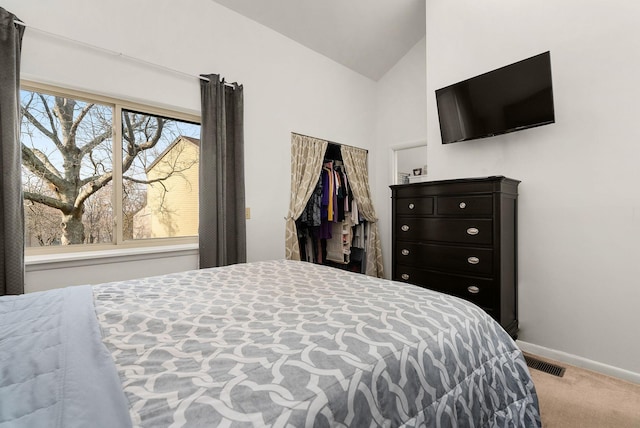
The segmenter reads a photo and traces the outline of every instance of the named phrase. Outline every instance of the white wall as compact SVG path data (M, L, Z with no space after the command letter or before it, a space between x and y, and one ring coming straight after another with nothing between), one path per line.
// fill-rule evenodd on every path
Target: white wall
M427 128L426 87L426 40L422 38L377 84L376 149L377 158L369 160L371 181L376 181L372 186L372 190L376 212L378 216L382 243L385 274L387 278L391 278L391 192L389 186L395 183L392 161L393 148L403 147L426 143ZM415 165L419 167L424 164L424 159Z
M638 126L640 91L640 43L640 3L630 1L616 2L615 6L598 0L524 0L520 1L428 0L427 5L427 80L428 162L430 179L440 179L500 174L521 180L519 200L519 298L520 340L640 374L639 304L640 300L638 249L640 234L640 132ZM441 145L435 99L431 95L436 89L547 50L551 51L556 119L555 124L472 142Z
M245 117L246 202L252 217L247 224L249 261L284 258L284 217L288 209L290 181L290 132L297 132L369 149L374 146L375 82L352 71L251 20L245 18L209 0L186 0L179 2L167 0L107 1L54 0L33 2L6 0L1 5L32 27L184 72L193 77L163 71L108 53L50 36L27 28L23 42L22 77L29 79L198 114L200 109L199 81L195 76L202 73L216 73L244 85ZM114 279L119 265L96 266L91 278L74 279L74 270L52 269L48 278L52 286L83 282L99 282ZM163 259L156 270L152 265L142 265L136 276L155 275L167 260ZM27 266L27 288L38 289L42 286ZM175 263L175 271L192 265L195 255L192 261Z

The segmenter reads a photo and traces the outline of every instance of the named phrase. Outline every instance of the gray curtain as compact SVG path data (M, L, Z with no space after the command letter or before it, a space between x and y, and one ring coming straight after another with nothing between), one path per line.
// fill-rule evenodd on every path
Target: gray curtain
M14 24L16 17L0 7L0 162L1 166L0 177L0 295L24 293L24 228L21 171L21 148L19 138L19 99L20 59L22 39L25 27Z
M246 239L243 118L243 86L236 83L228 86L217 74L201 75L209 80L201 80L201 109L202 119L200 149L199 198L199 241L200 269L246 262Z

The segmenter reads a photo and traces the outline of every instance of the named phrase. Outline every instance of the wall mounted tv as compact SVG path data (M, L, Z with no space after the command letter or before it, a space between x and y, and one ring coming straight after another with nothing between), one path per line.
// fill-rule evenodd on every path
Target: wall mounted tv
M546 52L437 90L436 97L442 140L443 144L483 138L548 124L555 122L550 59L550 52Z

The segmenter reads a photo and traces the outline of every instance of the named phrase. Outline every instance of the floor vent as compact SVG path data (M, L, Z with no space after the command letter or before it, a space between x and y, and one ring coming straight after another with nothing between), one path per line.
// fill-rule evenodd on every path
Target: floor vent
M553 364L525 355L525 360L528 367L556 376L561 377L564 375L565 369L566 368Z

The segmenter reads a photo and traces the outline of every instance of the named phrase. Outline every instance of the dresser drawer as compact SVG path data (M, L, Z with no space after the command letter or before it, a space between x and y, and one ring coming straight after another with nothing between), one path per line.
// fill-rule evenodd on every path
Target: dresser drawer
M427 241L433 241L457 243L469 244L488 245L492 243L492 219L486 219L416 218L409 218L397 217L397 221L395 235L399 240L416 241L422 242Z
M458 273L465 273L485 275L490 275L493 271L493 249L481 248L450 246L430 244L422 244L404 241L397 241L394 260L397 265L402 265L427 269L435 269Z
M454 215L467 216L490 215L493 213L493 198L491 195L473 196L467 196L462 195L458 196L441 196L437 198L437 215Z
M396 213L400 215L429 215L433 214L434 210L434 198L430 197L425 197L421 198L400 198L396 200Z
M497 287L493 279L481 278L467 276L447 274L423 270L411 267L403 266L398 265L396 269L394 280L419 285L437 291L457 296L468 300L486 309L490 309L494 306L498 296L497 291Z

